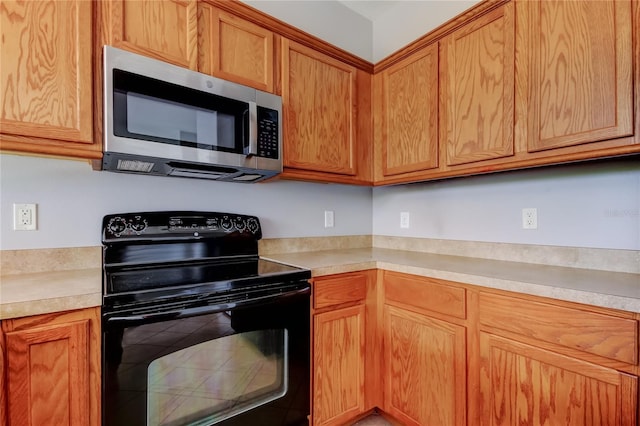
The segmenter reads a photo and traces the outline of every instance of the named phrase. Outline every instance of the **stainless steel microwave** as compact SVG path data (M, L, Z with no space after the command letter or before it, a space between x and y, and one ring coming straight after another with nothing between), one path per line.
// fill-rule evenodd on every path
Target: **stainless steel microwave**
M105 45L104 50L104 145L102 170L119 172L210 179L222 181L255 182L274 176L282 171L282 97Z

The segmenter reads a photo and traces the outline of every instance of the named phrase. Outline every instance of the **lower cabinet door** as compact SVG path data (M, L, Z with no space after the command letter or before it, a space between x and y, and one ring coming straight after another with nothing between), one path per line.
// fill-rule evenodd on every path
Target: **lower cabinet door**
M99 366L97 362L97 350L99 328L95 326L99 319L99 308L67 314L65 319L56 318L56 314L39 315L22 319L2 321L5 332L6 360L7 426L63 426L98 425L100 421L97 401L99 401Z
M365 342L365 306L361 304L314 315L314 348L313 355L314 359L313 388L313 425L340 425L364 412Z
M465 327L432 318L385 304L384 310L385 384L385 411L406 425L424 426L435 425L441 426L466 424L466 370Z
M481 333L480 340L481 361L480 372L482 411L482 425L525 425L548 426L568 425L585 426L635 426L637 419L636 406L638 398L637 378L611 369L486 333Z

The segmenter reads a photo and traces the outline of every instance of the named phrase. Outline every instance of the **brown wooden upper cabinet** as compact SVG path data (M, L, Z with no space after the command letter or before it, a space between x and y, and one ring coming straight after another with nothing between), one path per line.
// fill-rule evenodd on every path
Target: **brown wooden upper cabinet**
M358 171L356 163L356 127L357 69L352 66L312 49L290 40L282 38L282 89L284 120L284 158L285 176L288 169L322 173L327 180L355 177Z
M442 41L442 55L443 61L441 69L443 103L441 112L442 126L442 144L446 157L446 164L450 166L473 163L511 156L514 152L514 76L515 38L514 3L507 4L487 14L456 31Z
M266 92L274 92L274 35L271 31L218 9L207 3L198 2L199 46L199 71L208 74L224 79L247 85Z
M380 92L381 96L373 96L377 105L373 106L379 115L381 135L376 142L381 144L382 156L382 175L387 176L431 169L438 167L438 42L426 47L419 53L403 60L385 70L376 77L374 84L381 86L375 89Z
M532 152L583 144L633 135L633 60L632 37L632 2L628 0L612 1L526 1L518 3L519 23L523 41L519 47L522 55L518 62L519 80L527 84L528 91L523 93L525 108L527 149Z
M197 0L166 0L162 1L148 0L106 0L103 4L104 11L103 24L103 32L106 38L105 43L113 46L195 70L198 64L197 45L198 28L197 19Z
M0 51L0 148L4 150L94 158L98 158L101 154L94 143L93 132L92 18L94 3L79 0L59 2L31 2L3 1L0 7L0 29L2 44Z

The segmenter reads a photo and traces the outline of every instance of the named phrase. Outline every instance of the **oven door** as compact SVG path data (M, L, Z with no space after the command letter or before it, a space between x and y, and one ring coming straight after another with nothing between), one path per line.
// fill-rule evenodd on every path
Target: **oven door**
M168 314L159 313L147 316L113 316L103 312L103 426L114 426L243 425L307 425L309 409L310 310L309 287L248 303L243 306L206 306Z

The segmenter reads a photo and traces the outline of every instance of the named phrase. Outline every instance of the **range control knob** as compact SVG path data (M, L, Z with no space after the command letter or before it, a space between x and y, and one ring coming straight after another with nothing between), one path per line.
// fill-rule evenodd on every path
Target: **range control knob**
M125 230L127 226L127 221L123 218L118 216L118 217L111 218L107 225L107 229L113 234L117 237L119 237Z
M246 223L243 219L242 217L236 217L234 221L235 228L240 232L243 232L246 228Z
M259 224L255 218L249 218L246 222L247 229L254 234L256 234L259 230Z
M144 231L147 227L148 225L147 220L140 216L135 216L130 225L132 230L139 234L140 233Z
M231 231L232 230L234 226L232 220L227 216L223 216L221 221L220 224L223 230L227 231Z

